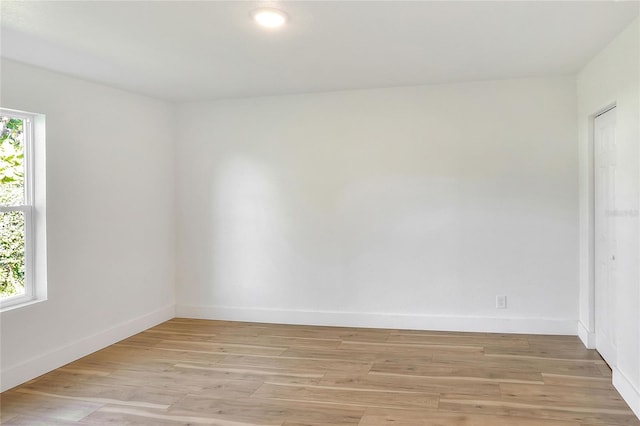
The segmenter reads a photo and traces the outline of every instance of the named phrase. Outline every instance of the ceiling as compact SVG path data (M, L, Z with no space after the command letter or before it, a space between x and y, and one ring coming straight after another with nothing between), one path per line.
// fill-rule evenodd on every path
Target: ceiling
M239 1L157 1L123 2L101 1L49 2L1 0L2 24L1 56L155 97L175 101L181 101L436 83L571 74L576 72L638 15L639 2L549 1L524 2L444 1L433 2L375 1L287 1L267 3L285 10L290 16L290 22L283 29L267 31L258 27L249 19L250 11L264 3Z

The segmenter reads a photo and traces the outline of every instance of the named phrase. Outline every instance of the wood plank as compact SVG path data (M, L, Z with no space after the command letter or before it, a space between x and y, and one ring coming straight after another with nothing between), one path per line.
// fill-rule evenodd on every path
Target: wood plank
M545 420L537 418L531 418L511 416L502 416L479 414L464 414L434 410L410 410L382 409L377 408L373 409L368 409L363 416L360 426L388 426L392 425L397 426L579 426L579 423L571 421Z
M39 418L49 418L54 420L71 421L78 421L105 405L101 403L82 401L68 400L42 395L35 395L18 392L19 388L15 390L2 393L0 401L1 418L19 415L31 416Z
M287 421L301 423L321 424L354 425L358 424L364 412L364 408L351 406L329 404L315 404L311 402L299 401L293 404L289 401L276 399L263 399L254 395L249 398L243 397L233 399L227 398L222 399L198 394L199 395L188 395L182 400L171 408L170 412L188 412L212 415L222 419L251 423L262 422L277 423Z
M616 425L623 426L640 426L640 420L626 409L613 409L594 407L587 405L578 405L570 404L553 406L532 402L519 402L491 399L457 399L441 398L439 408L448 411L506 416L528 417L546 419L569 421L612 426Z
M413 407L436 407L438 403L438 395L408 391L390 391L339 387L333 386L306 386L271 383L266 382L253 395L264 399L274 399L293 402L306 402L322 404L330 403L336 405L356 407L402 407L406 408Z
M196 413L179 413L181 412L168 413L146 409L115 406L106 406L85 419L86 424L99 425L111 425L115 424L120 425L181 425L190 424L205 425L228 426L277 426L281 423L272 423L263 421L252 423L224 419L217 416L199 415Z
M481 395L488 395L498 396L502 394L498 383L484 381L453 381L446 377L440 378L413 376L395 376L371 374L354 374L334 373L327 373L319 383L321 385L339 386L347 388L391 390L396 391L417 391L432 394L453 393L466 394L474 396Z

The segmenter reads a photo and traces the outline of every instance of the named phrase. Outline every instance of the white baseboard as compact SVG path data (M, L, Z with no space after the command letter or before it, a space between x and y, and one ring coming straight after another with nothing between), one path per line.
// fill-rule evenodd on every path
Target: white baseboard
M0 391L5 391L66 364L147 329L175 317L175 305L170 305L147 314L119 324L103 331L58 348L5 369L1 373L2 380L0 384Z
M617 368L614 366L612 370L613 374L613 385L638 418L640 419L640 391L628 378L628 377Z
M581 340L587 349L595 349L596 345L595 333L589 331L580 320L578 323L578 335Z
M221 320L310 325L410 329L448 331L543 334L570 335L577 335L577 321L569 319L519 318L475 317L375 313L320 311L289 310L212 306L198 306L176 305L176 317Z

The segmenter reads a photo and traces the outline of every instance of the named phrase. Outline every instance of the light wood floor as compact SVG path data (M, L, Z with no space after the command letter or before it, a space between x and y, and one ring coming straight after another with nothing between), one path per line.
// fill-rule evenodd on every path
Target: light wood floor
M438 425L517 426L640 425L638 420L611 385L611 371L595 351L586 350L576 337L361 329L258 324L182 319L174 319L56 370L1 395L2 423L9 425L183 425L192 424L242 426L247 425Z

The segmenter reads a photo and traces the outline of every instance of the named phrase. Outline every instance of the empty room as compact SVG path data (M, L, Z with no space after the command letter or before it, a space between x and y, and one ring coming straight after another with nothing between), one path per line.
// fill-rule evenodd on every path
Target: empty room
M640 426L640 1L0 1L0 422L4 425L204 425L237 426L353 425L458 426Z

